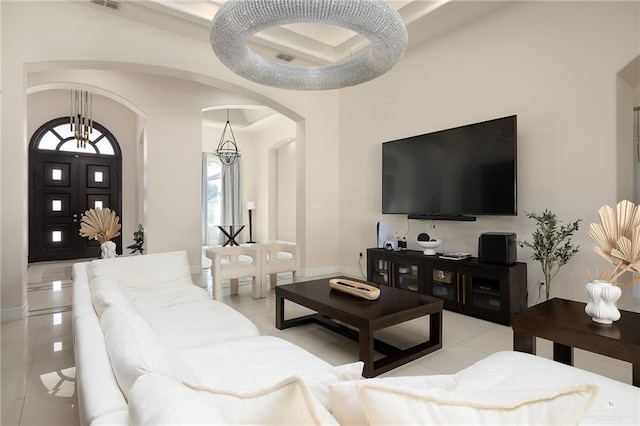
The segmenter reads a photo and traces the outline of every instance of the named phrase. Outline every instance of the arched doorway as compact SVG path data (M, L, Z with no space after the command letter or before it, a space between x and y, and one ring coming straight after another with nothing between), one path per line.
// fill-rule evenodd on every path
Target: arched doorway
M31 139L29 153L29 263L44 261L64 260L97 257L101 256L99 242L79 236L80 217L87 209L108 207L121 215L122 167L122 159L119 145L114 136L103 126L93 121L93 132L85 147L78 147L71 131L68 117L62 117L47 122L38 128ZM114 240L117 246L117 252L122 253L121 236Z

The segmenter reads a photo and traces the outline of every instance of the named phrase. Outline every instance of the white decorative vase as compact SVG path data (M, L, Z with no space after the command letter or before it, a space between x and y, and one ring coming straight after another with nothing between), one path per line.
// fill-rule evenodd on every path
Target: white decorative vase
M423 254L426 255L436 255L436 248L440 246L442 244L442 240L434 239L435 240L425 241L417 241L417 244L424 249Z
M116 244L112 241L107 241L103 243L101 243L101 249L102 257L103 259L108 258L115 258L117 254L116 253Z
M616 306L616 302L621 296L621 289L609 282L599 281L598 280L586 284L586 289L589 296L589 300L585 308L585 312L592 317L592 321L602 324L610 324L620 319L621 315Z

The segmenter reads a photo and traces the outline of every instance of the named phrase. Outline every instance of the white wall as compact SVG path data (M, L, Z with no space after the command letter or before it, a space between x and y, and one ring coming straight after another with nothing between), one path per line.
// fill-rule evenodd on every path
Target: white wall
M296 242L296 213L295 206L296 184L296 144L294 139L281 145L277 148L275 158L276 178L276 189L275 193L277 198L276 205L276 210L277 226L275 238L281 241Z
M580 253L564 267L552 283L552 296L586 301L584 267L606 266L593 252L593 244L587 234L588 224L597 220L597 211L602 204L616 204L618 191L617 118L617 73L639 54L637 2L519 2L468 24L407 53L395 68L382 78L363 85L343 90L340 94L340 252L343 263L356 273L358 253L375 245L375 223L380 220L392 221L394 230L403 234L408 227L409 248L419 249L414 238L423 231L444 240L443 251L469 251L477 254L477 237L485 231L515 231L520 239L529 239L535 225L523 213L550 209L566 222L581 218L585 221L573 241L580 246ZM518 114L518 217L481 217L475 222L434 222L435 230L429 222L406 221L406 216L381 214L381 142L504 116ZM519 248L517 259L528 262L530 303L535 300L538 279L542 277L537 262L529 261L531 251ZM633 147L629 144L626 148L629 156Z
M262 103L304 125L307 134L300 138L307 145L302 163L307 173L319 173L319 163L324 164L337 153L337 92L297 92L278 90L250 83L234 74L217 61L207 41L199 42L119 17L89 5L66 2L10 2L3 2L1 29L4 36L2 40L2 153L12 153L10 158L2 156L2 270L1 275L2 309L22 309L26 301L27 237L27 162L26 101L27 75L37 72L46 73L58 70L121 70L98 75L89 75L78 83L89 84L99 79L97 86L114 92L138 106L147 117L144 129L147 145L146 199L148 205L145 242L149 253L181 248L188 251L192 266L200 265L200 174L199 169L202 137L201 110L214 102L200 102L203 87L218 86ZM337 198L337 175L327 180L305 182L304 192L311 200L321 200L332 207L316 213L307 226L314 238L303 249L312 265L338 264L338 254L330 248L337 246L337 234L316 230L337 228L337 204L330 201ZM181 85L174 80L152 75L160 74L204 83L199 89ZM61 22L74 22L73 26L58 25ZM304 212L308 208L303 205L296 208ZM222 98L221 104L230 103ZM155 212L153 205L161 207Z
M268 126L256 133L256 156L259 160L256 164L256 174L255 189L257 196L255 197L256 207L254 214L254 240L261 242L277 240L278 203L277 192L276 151L286 141L296 137L296 127L294 122L283 116L278 116L271 119ZM294 194L287 207L296 214L297 210L296 204L304 202ZM296 185L304 185L298 177L296 168L297 160L294 160L292 166ZM301 242L296 240L297 244Z

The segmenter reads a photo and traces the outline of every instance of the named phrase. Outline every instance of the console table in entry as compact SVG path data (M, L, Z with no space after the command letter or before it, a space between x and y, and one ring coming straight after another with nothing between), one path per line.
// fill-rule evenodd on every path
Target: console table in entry
M514 337L514 350L536 354L536 336L553 342L553 360L569 365L573 365L573 347L607 356L632 363L632 382L634 386L640 387L640 313L625 311L621 311L621 319L609 325L594 323L584 310L586 303L555 298L524 310L513 314L512 321Z

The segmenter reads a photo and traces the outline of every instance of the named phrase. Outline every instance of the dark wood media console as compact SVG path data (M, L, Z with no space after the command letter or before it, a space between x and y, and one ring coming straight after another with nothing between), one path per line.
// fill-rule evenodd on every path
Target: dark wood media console
M454 260L440 259L438 255L428 256L417 250L393 251L377 248L367 249L367 280L379 284L411 290L421 294L437 297L443 300L445 309L505 325L511 325L511 315L527 307L527 264L519 262L509 265L482 263L475 257L463 260Z

